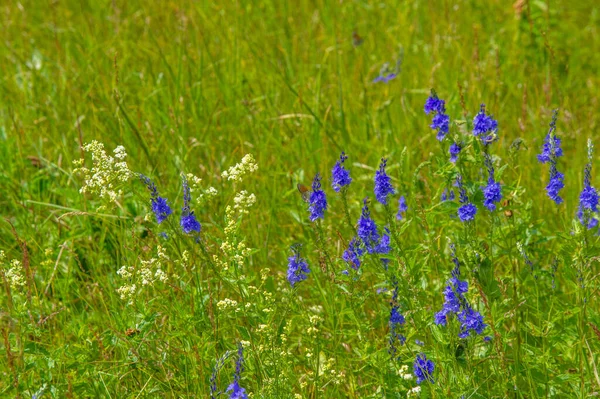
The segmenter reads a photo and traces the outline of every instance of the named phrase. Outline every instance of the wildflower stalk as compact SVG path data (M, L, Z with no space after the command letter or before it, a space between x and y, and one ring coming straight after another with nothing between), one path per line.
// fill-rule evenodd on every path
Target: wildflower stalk
M317 244L322 258L325 260L326 268L325 272L328 274L329 272L329 267L333 267L333 263L329 254L326 248L323 230L322 227L321 220L317 220L314 224L315 228L315 232L317 240Z

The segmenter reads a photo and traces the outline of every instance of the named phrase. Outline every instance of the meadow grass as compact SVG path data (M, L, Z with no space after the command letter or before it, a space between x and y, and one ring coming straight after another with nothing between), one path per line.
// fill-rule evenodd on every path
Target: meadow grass
M231 397L226 389L235 379L252 398L400 398L409 395L438 398L586 398L600 395L599 229L585 229L576 216L586 163L592 164L591 185L599 185L600 164L587 156L587 139L597 146L600 7L592 2L552 1L451 1L327 2L92 1L6 2L1 5L0 98L0 237L2 289L0 299L0 397L75 398L211 397ZM91 153L83 147L97 139L109 154L123 145L129 170L149 176L174 211L162 224L156 224L145 184L134 176L116 185L121 191L113 202L81 191L87 180L72 162L82 159L92 168ZM444 305L444 289L454 267L451 246L455 245L461 279L470 283L466 298L488 324L483 333L459 339L460 322L450 317L447 326L436 325L433 317ZM392 239L387 268L377 254L365 254L358 272L341 258L353 236L366 198L381 235L387 225ZM556 166L564 175L563 204L557 205L547 197L548 167L537 160L554 111L558 108L557 132L564 154ZM448 161L449 139L439 142L423 107L432 87L445 102L452 136L461 136L465 146L456 165ZM310 185L318 171L329 203L323 219L312 222L296 184ZM457 219L458 200L441 202L443 190L452 188L458 172L478 212L473 222L463 223ZM484 208L481 188L488 181L483 159L490 152L504 196L493 213ZM498 122L498 140L486 147L470 133L481 102ZM178 224L183 204L182 175L191 174L192 210L202 226L201 233L184 234ZM374 175L383 156L396 193L384 207L373 194ZM340 195L331 188L331 169L344 150L353 181ZM285 276L294 243L312 271L292 287ZM236 182L221 175L250 153L259 167ZM412 365L420 352L436 364L431 380L416 383ZM372 83L386 61L393 68L400 59L398 75L388 83ZM242 189L256 196L255 205L234 207ZM402 220L395 219L399 195L405 196L408 208ZM141 271L160 269L168 279L154 273L143 285ZM404 323L389 323L394 308L403 314ZM235 372L240 342L244 359ZM135 291L117 291L138 281ZM364 40L353 44L353 30Z

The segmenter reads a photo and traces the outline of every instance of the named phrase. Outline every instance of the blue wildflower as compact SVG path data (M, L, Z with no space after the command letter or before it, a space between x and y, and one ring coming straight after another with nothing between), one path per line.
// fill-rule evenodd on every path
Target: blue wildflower
M426 380L432 383L434 382L433 374L435 366L433 361L427 359L426 355L423 353L419 353L416 357L413 367L414 374L417 378L417 384L422 384L420 383Z
M435 323L446 327L448 315L455 314L461 325L460 338L465 338L469 336L471 331L475 331L477 334L481 334L487 325L483 322L483 316L472 308L464 296L468 291L468 282L460 280L460 264L455 253L455 246L451 244L452 260L455 266L452 272L452 277L448 280L448 284L444 290L444 303L441 311L437 312L434 316Z
M485 104L481 104L480 112L474 117L473 124L474 125L473 134L474 136L479 137L484 145L488 145L489 144L497 139L497 132L498 126L497 121L493 119L491 115L486 115L485 110Z
M563 152L561 146L561 139L556 136L556 125L558 110L554 110L549 130L545 138L541 153L536 156L541 163L550 163L550 180L546 188L547 194L556 204L560 204L564 201L559 195L560 190L564 187L564 175L556 169L557 159L562 156Z
M224 365L225 361L230 357L232 353L231 351L228 351L217 360L213 369L210 379L210 389L211 393L210 398L213 399L217 399L218 396L220 396L221 392L218 392L217 381L218 374L220 370Z
M369 209L367 203L367 198L365 198L361 215L358 222L357 231L357 235L362 241L368 253L387 253L390 249L390 239L389 234L384 234L382 238L377 230L377 226L374 220L371 218Z
M361 258L364 254L365 250L361 241L355 236L350 242L348 248L343 252L342 258L346 263L350 264L350 266L356 270L360 269L361 262Z
M239 383L241 378L241 374L244 369L243 364L244 360L243 355L243 347L241 343L238 343L238 357L236 361L236 369L234 375L234 380L227 388L226 392L231 392L229 399L248 399L245 389L240 386Z
M343 165L344 161L348 158L343 151L339 159L334 166L332 170L332 187L334 191L339 192L341 188L350 184L352 180L350 176L349 171L345 169Z
M424 108L426 114L435 113L432 119L432 123L430 127L435 130L438 130L437 136L436 136L439 141L443 140L449 131L449 124L450 120L448 115L446 113L445 105L445 101L438 98L434 90L431 90L431 96L426 100Z
M437 94L432 90L432 94L428 97L425 103L424 110L425 114L435 113L442 112L444 111L445 105L444 101L438 98Z
M182 213L180 221L180 225L185 234L189 234L193 231L199 233L201 230L201 224L197 221L193 211L190 210L191 195L189 186L187 180L186 176L182 173L182 177L183 195L184 205L182 208Z
M492 337L490 336L485 336L484 339L485 342L490 342L492 339Z
M403 219L403 215L408 209L408 207L404 196L401 196L399 199L398 204L399 202L398 211L396 218L397 220L401 220Z
M487 154L485 154L485 164L487 168L489 177L488 178L488 183L486 187L483 187L484 199L484 205L488 210L493 211L496 209L495 203L499 202L502 198L501 189L501 185L494 180L494 168L493 163L491 157Z
M327 202L325 192L321 188L321 177L318 172L313 181L312 186L312 191L310 195L309 202L309 210L310 214L309 219L313 222L319 219L324 219L324 212L327 208Z
M376 253L381 254L386 254L390 252L391 251L390 232L388 228L386 226L385 231L385 232L382 236L375 250ZM385 266L387 271L387 263L389 263L389 259L381 258L383 259L381 259Z
M483 320L483 316L478 312L472 309L472 308L469 304L465 302L464 306L461 312L456 315L461 324L461 331L458 336L461 338L467 338L470 334L471 330L472 331L479 335L482 334L484 330L487 326Z
M558 193L564 188L564 175L556 169L556 161L552 159L550 166L550 181L546 187L547 195L557 204L562 204L563 200Z
M387 196L392 195L396 192L395 191L391 184L391 179L386 173L385 169L387 161L385 158L382 158L379 168L376 172L374 180L375 184L374 187L374 191L377 201L385 205L387 204Z
M390 70L389 64L385 62L380 70L379 75L373 81L373 83L379 83L377 82L387 83L392 80L396 78L398 74L398 66L396 67L396 71L392 72Z
M405 317L401 314L398 302L399 290L398 283L394 275L392 278L392 285L394 288L390 304L391 308L390 313L389 324L390 330L389 347L388 351L393 358L396 358L397 348L397 344L404 345L406 338L399 330L405 323Z
M300 255L300 245L296 244L291 247L293 254L292 256L288 257L288 265L287 278L293 288L296 283L306 280L308 276L307 275L310 271L308 264Z
M151 193L151 208L156 218L158 224L162 223L171 213L172 215L172 210L168 204L167 199L159 196L157 188L155 184L146 176L142 174L138 174L139 178L143 181L146 186Z
M564 155L561 146L561 139L555 134L556 130L556 125L558 113L558 109L553 111L552 119L550 124L550 128L544 140L541 153L537 155L538 160L542 163L546 163L551 162L552 159L556 159Z
M458 175L456 180L456 184L459 190L460 196L459 201L462 205L458 210L458 215L461 221L465 222L473 220L477 211L477 209L475 205L469 202L469 200L462 182L462 176Z
M415 343L420 346L424 346L424 342L420 340L416 339L415 338Z
M450 161L453 163L456 163L458 156L462 149L461 145L455 142L449 148L450 157Z
M592 215L593 213L597 213L598 211L599 196L597 191L591 184L591 174L593 155L593 146L591 140L588 139L588 162L585 167L584 174L584 188L583 188L579 198L579 206L577 216L582 224L589 229L596 227L599 222L597 218Z
M445 188L441 196L441 201L444 202L450 200L448 201L453 201L455 198L455 194L453 190L449 190L446 188Z

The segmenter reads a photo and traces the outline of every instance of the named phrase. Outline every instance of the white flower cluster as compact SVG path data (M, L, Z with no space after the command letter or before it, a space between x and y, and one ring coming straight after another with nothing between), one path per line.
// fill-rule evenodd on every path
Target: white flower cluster
M249 213L248 209L256 203L256 197L254 194L250 194L245 190L241 190L243 191L238 192L234 198L234 209L243 214L247 214Z
M337 372L334 368L335 363L335 359L329 357L325 362L321 362L318 375L321 377L329 377L331 381L336 385L340 384L344 381L345 373L342 371Z
M127 155L124 146L119 146L113 151L114 157L107 155L103 144L95 140L83 146L84 151L91 154L93 166L89 169L83 166L84 160L82 159L74 161L75 166L79 166L74 172L79 173L83 176L84 182L79 192L95 194L101 198L110 202L116 202L118 197L122 195L122 190L118 188L122 183L126 182L133 176L133 172L129 168L125 159Z
M190 173L186 175L190 189L190 191L193 195L197 204L201 205L209 201L213 198L217 196L218 192L215 188L211 186L206 189L202 189L202 179Z
M138 293L140 288L153 286L158 281L166 283L169 279L166 273L161 269L162 263L170 260L165 251L161 246L157 246L157 251L158 257L146 261L141 259L139 267L131 266L122 266L116 273L128 282L117 289L121 299L131 301Z
M22 266L20 261L16 259L12 259L10 263L10 267L7 267L4 273L5 277L9 284L12 289L17 289L23 287L26 283L25 279L22 272ZM4 251L0 251L0 263L4 263L5 255Z
M405 380L410 380L414 378L413 374L409 372L408 367L407 365L402 365L398 371L398 375L401 377Z
M213 260L217 266L226 271L229 270L230 261L239 269L243 266L245 258L247 258L250 254L250 249L246 247L246 245L243 240L238 241L236 234L238 227L237 221L234 215L233 209L229 206L226 207L226 216L227 224L224 230L225 234L225 238L220 247L222 254L217 254L213 255Z
M410 389L407 393L407 397L417 396L419 395L421 391L421 387L417 385L417 386L414 387Z
M229 180L232 180L236 182L242 182L242 177L246 174L255 172L259 168L252 154L247 154L242 158L241 162L231 167L226 171L222 172L222 178Z
M222 311L232 310L237 312L238 310L238 302L232 299L226 298L216 303L217 308Z
M309 321L311 325L306 331L308 334L314 337L318 334L319 330L318 326L323 320L322 316L316 315L310 315L309 317Z

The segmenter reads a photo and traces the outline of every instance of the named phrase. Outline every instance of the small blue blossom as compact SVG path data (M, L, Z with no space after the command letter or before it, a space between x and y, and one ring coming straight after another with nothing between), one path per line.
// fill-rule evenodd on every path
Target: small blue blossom
M450 200L448 201L453 201L455 198L455 194L453 190L449 190L446 188L445 188L441 196L441 201L444 202Z
M472 307L467 303L465 303L462 311L456 315L461 324L461 331L458 336L461 338L467 338L470 334L471 330L472 331L479 335L482 334L484 330L487 326L483 320L483 316L478 312L472 309Z
M339 159L334 166L332 170L332 187L334 191L339 192L342 187L347 186L351 183L352 179L350 176L349 171L345 169L343 165L344 161L348 158L343 151Z
M408 207L404 196L402 196L399 198L398 205L398 212L396 216L397 221L398 220L402 220L403 219L403 215L408 209Z
M490 336L485 336L484 339L485 342L490 342L492 339L492 337Z
M417 339L416 338L415 343L420 346L424 346L424 342L420 340Z
M444 112L445 104L443 100L439 99L435 93L436 92L432 92L432 93L427 99L425 103L424 110L425 114Z
M446 113L445 105L445 101L438 98L434 90L432 90L430 97L426 100L424 108L426 114L434 113L430 127L435 130L438 130L437 136L436 136L439 141L443 140L449 131L449 124L450 120L448 115Z
M385 232L382 236L375 250L376 253L381 254L386 254L390 252L391 250L390 236L390 232L388 228L386 226L385 231ZM387 270L387 264L390 260L388 259L383 258L381 259Z
M389 232L386 228L387 233L380 237L375 221L371 218L369 209L367 204L367 200L365 197L361 215L358 222L357 231L357 235L362 241L368 253L387 253L391 250Z
M473 134L474 136L479 137L484 145L488 145L489 144L497 139L497 132L498 126L497 121L493 119L491 115L486 115L485 108L485 104L481 104L480 112L474 117L473 124L474 125Z
M167 199L159 196L157 188L155 184L146 176L142 174L138 174L139 178L143 181L146 186L151 193L151 206L152 210L155 215L158 224L162 223L168 216L172 214L172 210L168 204Z
M599 196L597 191L591 184L591 174L593 155L593 146L590 139L588 141L588 162L585 167L584 174L584 186L579 198L579 205L577 215L581 223L589 229L595 228L599 223L598 219L593 214L598 213Z
M496 209L495 203L499 202L502 198L501 189L501 185L494 180L494 170L493 163L491 157L487 154L485 154L485 164L487 168L489 177L487 186L483 187L484 199L484 205L488 210L493 211Z
M462 176L458 175L456 180L456 184L459 190L460 195L459 202L464 205L458 208L458 213L459 219L463 222L465 222L473 220L477 212L477 209L475 205L469 202L469 200L462 182Z
M296 283L306 280L308 276L307 275L310 271L308 264L300 255L300 245L296 244L291 247L293 254L292 256L288 257L288 265L287 278L293 288Z
M461 145L455 142L449 148L450 157L450 161L453 163L457 163L456 162L460 153L462 149Z
M189 234L194 231L199 233L201 230L201 225L197 220L193 212L191 212L187 215L185 215L181 216L180 222L180 226L181 226L184 233Z
M396 71L392 72L390 70L389 63L384 63L381 69L380 68L379 76L376 77L373 81L373 83L379 83L377 82L387 83L396 78L398 74L398 66L396 66Z
M362 242L359 238L355 237L350 241L348 248L344 252L341 258L353 268L353 269L358 270L361 264L361 257L365 254L365 249Z
M375 184L374 187L374 191L377 201L384 205L388 204L387 203L387 196L392 195L396 192L395 191L391 184L391 179L386 173L385 169L387 161L385 158L382 158L379 168L376 172L374 180Z
M182 208L182 213L180 221L180 225L185 234L189 234L193 231L199 233L201 230L201 224L197 221L193 211L190 210L191 195L189 186L187 180L186 176L182 173L182 181L183 193L184 205Z
M421 384L422 382L427 380L432 383L434 382L433 374L435 366L433 361L427 359L426 355L423 353L417 355L416 359L413 366L413 372L417 379L417 384Z
M319 219L324 219L324 213L327 208L327 202L325 192L321 188L321 177L318 172L313 181L312 186L312 191L310 195L309 204L309 210L310 214L309 219L313 222Z

